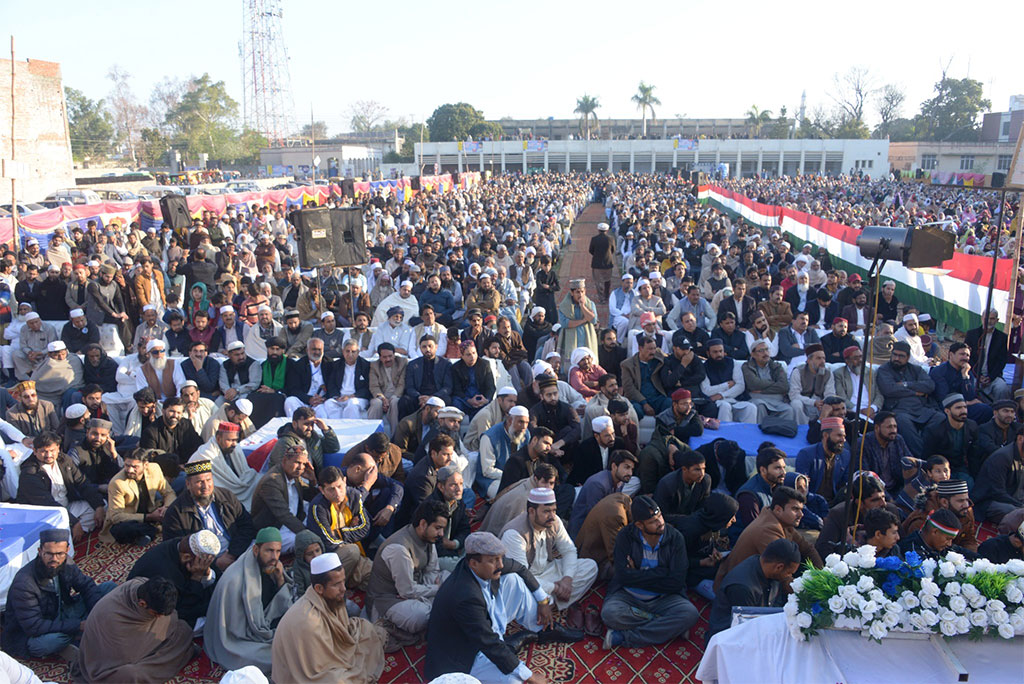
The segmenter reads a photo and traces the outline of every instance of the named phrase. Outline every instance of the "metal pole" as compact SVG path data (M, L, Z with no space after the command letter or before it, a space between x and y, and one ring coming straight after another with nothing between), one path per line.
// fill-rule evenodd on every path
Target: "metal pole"
M1013 319L1015 299L1018 283L1018 273L1022 244L1022 223L1020 210L1018 211L1011 224L1011 231L1013 228L1013 223L1016 223L1016 245L1013 259L1006 317L1007 343L1009 347L1010 334L1013 326Z
M310 109L311 119L311 126L310 126L312 146L312 153L311 162L313 169L313 185L315 190L316 180L316 164L312 162L316 158L315 145L315 128L313 110L312 104Z
M10 39L11 61L11 83L10 87L11 105L11 159L13 168L16 152L16 144L15 87L15 43L13 34ZM12 167L11 172L11 205L13 237L15 252L20 252L19 218L18 207L16 199L16 173Z
M1000 207L992 259L992 265L985 309L982 313L983 325L982 323L983 335L990 332L988 317L989 312L992 306L992 302L995 285L996 274L999 257L999 246L1002 229L1006 211L1006 188L1004 187L1001 192L1000 197ZM1010 296L1012 299L1012 292Z

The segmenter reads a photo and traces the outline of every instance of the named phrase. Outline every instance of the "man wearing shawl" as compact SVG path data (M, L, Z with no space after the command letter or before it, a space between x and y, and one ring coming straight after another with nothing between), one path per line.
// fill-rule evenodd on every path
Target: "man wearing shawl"
M69 353L64 342L57 340L47 344L47 353L40 363L31 374L30 379L36 383L36 390L39 397L48 401L55 406L60 406L64 393L70 388L79 388L83 386L83 363L77 355Z
M394 292L380 301L372 318L371 326L379 327L392 315L388 312L394 307L399 307L404 311L406 320L419 316L419 305L416 297L412 295L412 283L406 279L401 284L398 292Z
M140 578L128 580L97 602L85 624L77 664L72 669L76 680L84 680L91 683L162 682L173 679L198 652L192 641L192 628L176 614L177 591L172 582L164 577Z
M238 669L250 664L258 666L265 674L271 672L271 646L277 624L292 604L292 596L281 560L281 534L277 528L269 527L260 530L251 549L229 567L216 585L207 614L207 624L204 630L204 647L211 660L228 670Z
M220 422L214 435L193 455L211 461L215 486L231 492L247 509L251 509L252 497L260 478L259 473L249 466L244 454L238 446L241 430L238 424L224 421Z
M564 298L559 306L558 313L559 322L562 326L558 348L562 358L571 358L572 351L579 347L588 347L596 356L598 348L598 342L596 329L597 315L596 305L586 295L584 278L570 280L570 294Z
M349 617L345 600L346 584L345 573L337 554L324 554L311 559L311 584L280 621L272 644L272 679L277 682L305 682L311 684L334 684L338 682L349 684L363 684L377 681L383 671L386 631L364 619Z

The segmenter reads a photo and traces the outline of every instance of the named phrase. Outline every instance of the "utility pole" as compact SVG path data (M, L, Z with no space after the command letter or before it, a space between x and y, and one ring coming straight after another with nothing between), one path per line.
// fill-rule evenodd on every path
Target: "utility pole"
M11 51L11 83L10 87L11 103L11 167L15 166L16 145L15 86L16 77L15 62L15 42L13 34L10 39ZM11 209L14 247L16 253L20 251L19 218L18 207L16 199L16 178L17 172L12 168L10 172L11 182Z

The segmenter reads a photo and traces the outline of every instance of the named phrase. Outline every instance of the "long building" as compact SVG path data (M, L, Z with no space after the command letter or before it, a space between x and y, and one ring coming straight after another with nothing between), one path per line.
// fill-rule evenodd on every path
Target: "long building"
M660 118L655 120L647 119L647 139L666 139L674 137L691 138L756 138L756 127L744 118ZM506 137L514 139L531 138L553 140L567 140L585 138L580 118L553 118L522 119L502 118L491 122L501 126ZM639 118L621 119L591 119L591 139L622 139L641 138L643 133L643 120ZM788 119L787 124L791 126L794 120ZM773 125L774 121L761 128Z

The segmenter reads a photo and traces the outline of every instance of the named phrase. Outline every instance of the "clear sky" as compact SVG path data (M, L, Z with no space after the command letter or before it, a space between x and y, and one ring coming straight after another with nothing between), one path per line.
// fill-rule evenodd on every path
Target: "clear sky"
M630 98L640 80L656 85L656 117L743 117L753 103L776 114L783 104L793 114L805 89L809 113L817 105L828 105L833 76L855 66L867 67L879 83L895 83L908 94L903 115L912 115L929 95L944 65L951 60L950 76L980 79L995 111L1006 110L1010 95L1024 92L1024 72L1018 35L1024 24L1024 3L866 1L858 3L675 0L560 2L556 0L411 2L306 2L283 0L283 22L297 121L308 122L310 106L332 133L348 130L348 109L354 100L376 100L389 108L389 116L423 120L440 104L466 100L490 118L572 117L577 96L587 93L599 98L601 119L639 116ZM137 97L147 103L153 85L167 76L183 78L208 72L242 103L239 45L242 31L243 0L21 2L0 0L0 32L16 36L16 56L61 62L65 83L99 99L111 90L105 74L114 63L130 72ZM7 57L7 39L0 50Z

